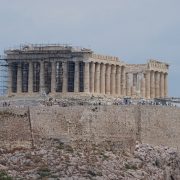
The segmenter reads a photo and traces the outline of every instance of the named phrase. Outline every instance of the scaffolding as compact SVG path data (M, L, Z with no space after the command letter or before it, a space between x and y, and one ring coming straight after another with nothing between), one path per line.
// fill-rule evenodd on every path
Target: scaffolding
M11 94L18 93L30 93L28 92L37 93L43 93L42 90L43 88L44 93L48 94L55 90L55 92L59 93L64 92L75 92L75 61L73 58L79 57L83 60L78 61L79 76L78 85L79 92L84 92L84 66L85 66L83 61L84 53L92 53L91 49L87 49L79 47L75 47L70 45L64 44L44 44L34 44L36 45L29 44L24 45L20 45L20 47L11 48L5 51L6 56L0 56L0 95L2 96ZM42 81L41 71L43 69L43 74L44 76ZM54 81L51 77L55 77ZM41 67L42 63L43 67Z
M25 60L23 61L19 61L15 62L7 63L7 59L0 59L0 96L4 96L8 94L8 85L10 80L11 82L11 86L10 84L11 92L14 93L18 93L19 91L18 87L18 83L21 83L20 90L23 93L28 93L29 87L29 62L28 64ZM73 61L67 61L66 65L68 66L64 67L68 70L66 75L64 69L63 65L63 61L57 61L55 67L55 72L52 72L52 64L50 60L49 61L45 60L44 63L44 93L48 94L51 93L52 89L51 90L52 73L55 73L55 92L63 92L63 76L67 76L67 92L74 92L75 90L75 85L74 87L75 79L75 62ZM40 76L40 62L32 62L32 92L37 93L41 91ZM84 92L84 62L79 62L79 92ZM11 77L12 78L8 77L10 74L7 74L11 71ZM18 71L20 67L21 71Z
M3 96L7 94L8 86L8 65L6 61L1 57L0 58L0 96Z

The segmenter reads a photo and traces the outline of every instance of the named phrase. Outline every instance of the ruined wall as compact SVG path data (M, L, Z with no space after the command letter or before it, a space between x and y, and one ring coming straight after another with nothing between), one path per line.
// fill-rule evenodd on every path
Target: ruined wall
M125 146L130 146L134 144L132 143L135 139L145 143L156 145L162 144L167 146L180 148L180 109L175 107L155 106L91 106L93 107L85 106L73 106L69 107L42 107L38 109L35 107L31 109L31 115L33 130L39 135L46 138L55 137L67 139L71 139L75 140L77 139L90 140L95 142L110 141L119 142Z
M102 143L110 144L116 148L125 149L123 148L133 149L135 141L138 140L144 143L147 143L155 145L163 145L180 148L180 108L171 107L149 106L137 106L78 106L60 107L56 106L46 107L30 107L30 114L27 108L10 108L0 109L0 146L17 146L19 145L29 147L34 143L37 146L42 138L49 139L58 139L65 142L74 142L82 140L87 142Z
M176 147L180 150L180 108L173 107L159 106L141 106L141 139L143 143L147 143L155 145L165 145L171 147Z
M27 147L31 147L31 137L30 126L28 116L28 109L26 108L18 108L13 107L9 108L0 108L0 147L4 147L11 148L22 146Z
M58 138L64 141L69 141L67 140L76 141L81 140L86 141L90 141L96 143L105 143L110 142L119 148L126 148L130 149L133 148L135 141L137 132L135 119L134 118L134 107L127 107L123 106L120 108L117 106L81 106L59 107L50 107L46 107L36 108L38 107L31 108L31 117L34 140L38 140L38 136L46 138Z

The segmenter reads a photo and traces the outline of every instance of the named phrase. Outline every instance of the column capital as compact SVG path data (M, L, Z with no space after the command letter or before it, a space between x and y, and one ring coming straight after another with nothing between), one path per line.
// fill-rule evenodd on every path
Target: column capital
M90 61L83 61L85 65L90 64ZM93 63L95 63L94 61Z

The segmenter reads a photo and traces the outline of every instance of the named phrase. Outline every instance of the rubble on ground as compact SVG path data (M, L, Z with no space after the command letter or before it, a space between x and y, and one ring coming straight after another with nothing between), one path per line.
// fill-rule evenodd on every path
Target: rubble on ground
M40 147L32 149L26 149L18 148L10 150L0 149L0 180L2 176L7 179L28 179L33 180L40 179L59 180L57 179L66 180L84 180L88 179L101 180L118 180L122 179L135 180L146 179L153 180L176 180L180 179L180 155L175 149L161 146L154 147L147 144L137 144L134 153L124 152L119 154L95 145L88 147L82 146L74 148L70 144L66 144L56 141L58 142L48 143L44 144Z

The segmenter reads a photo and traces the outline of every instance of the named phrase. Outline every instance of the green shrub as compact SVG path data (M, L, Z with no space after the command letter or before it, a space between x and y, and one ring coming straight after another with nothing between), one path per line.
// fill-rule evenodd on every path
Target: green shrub
M59 142L57 146L58 149L64 149L64 143L63 142Z
M38 170L38 174L42 177L47 177L51 175L50 171L51 170L46 167L42 167Z
M12 176L11 178L5 171L0 171L0 180L12 180Z
M92 176L96 176L96 173L94 171L88 170L87 173L88 174Z
M125 164L125 168L127 169L131 169L136 170L137 168L135 165Z
M73 146L67 145L66 144L65 150L70 153L73 153L74 151L72 147Z

